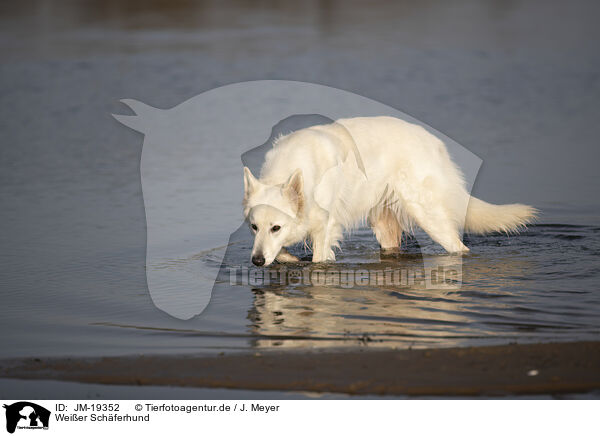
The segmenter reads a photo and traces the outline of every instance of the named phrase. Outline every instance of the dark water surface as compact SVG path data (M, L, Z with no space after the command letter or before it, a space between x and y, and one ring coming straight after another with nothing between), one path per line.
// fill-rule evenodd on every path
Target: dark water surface
M598 194L600 67L598 5L594 2L489 1L368 3L306 2L303 6L274 2L257 8L238 1L228 5L182 2L119 3L113 2L33 2L28 6L0 6L0 47L4 55L0 70L0 299L1 357L49 355L113 355L137 353L190 353L263 348L452 346L533 341L598 339L600 335L600 210ZM109 114L125 112L117 101L128 96L165 109L219 85L263 78L309 81L345 89L396 107L442 131L483 159L473 194L490 202L526 202L542 210L541 222L520 235L465 238L472 253L462 258L443 254L432 245L424 258L414 240L408 240L404 254L383 258L369 230L359 230L344 242L335 269L369 271L401 268L418 271L424 262L445 267L461 264L462 286L432 289L419 284L362 285L350 288L333 284L231 284L230 267L249 267L249 237L227 248L224 265L219 261L226 247L196 254L168 268L192 268L199 263L221 269L210 305L203 314L188 321L174 319L153 307L145 283L145 220L139 170L142 136L118 124ZM224 165L225 152L214 151L214 165ZM321 269L304 262L298 268Z
M251 336L246 339L254 347L290 348L307 346L314 347L364 346L372 347L453 346L532 341L595 339L600 331L600 294L593 289L600 276L600 228L591 226L548 225L540 224L517 236L495 235L485 237L473 236L465 238L473 253L465 256L443 254L433 243L417 245L416 239L408 239L402 253L381 256L376 241L368 230L355 232L343 245L336 265L313 265L308 262L293 266L273 266L267 269L245 268L252 241L245 241L229 247L208 309L198 320L197 331L178 333L202 336L211 324L201 322L203 317L216 319L226 313L236 313L237 331ZM423 272L424 261L434 270L447 271L457 267L462 274L442 286L425 283L418 274ZM210 263L214 252L206 255L204 261ZM303 247L296 247L296 254L303 255ZM419 254L438 249L439 254ZM417 274L410 282L410 273Z

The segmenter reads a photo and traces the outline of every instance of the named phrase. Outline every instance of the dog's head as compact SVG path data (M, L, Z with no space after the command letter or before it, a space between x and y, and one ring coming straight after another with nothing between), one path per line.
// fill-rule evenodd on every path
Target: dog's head
M244 208L244 216L255 236L251 259L256 266L266 266L273 262L283 247L291 245L302 240L304 236L301 223L301 217L304 206L303 179L301 170L296 170L290 177L287 182L281 185L273 185L265 184L255 178L247 167L244 167L244 183L245 191L243 204Z

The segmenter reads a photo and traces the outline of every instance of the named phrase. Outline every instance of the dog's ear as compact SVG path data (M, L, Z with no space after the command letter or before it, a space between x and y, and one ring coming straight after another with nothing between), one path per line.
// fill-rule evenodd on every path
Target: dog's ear
M286 197L290 201L295 205L295 210L297 215L300 215L302 213L304 205L304 194L303 177L301 169L296 169L293 174L292 174L283 188L283 192Z
M246 167L244 167L244 200L247 200L257 188L259 184L258 180L254 177L250 170Z

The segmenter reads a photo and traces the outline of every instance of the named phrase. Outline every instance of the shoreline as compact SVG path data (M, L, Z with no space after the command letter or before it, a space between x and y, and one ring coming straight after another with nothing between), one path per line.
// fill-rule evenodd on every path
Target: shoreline
M343 393L353 395L438 396L493 396L586 393L600 390L600 341L523 344L456 348L405 350L276 352L222 355L213 357L184 355L175 356L152 355L94 358L36 358L0 360L0 377L7 378L37 380L54 380L115 385L184 387Z

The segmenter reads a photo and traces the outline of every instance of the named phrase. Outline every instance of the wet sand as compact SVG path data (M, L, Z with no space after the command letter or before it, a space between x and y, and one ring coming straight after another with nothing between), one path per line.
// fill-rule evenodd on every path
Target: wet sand
M287 353L223 354L214 357L198 356L140 356L105 358L57 358L6 360L0 362L0 377L24 379L47 379L118 385L169 386L342 393L360 395L459 396L490 396L582 393L600 391L600 342L572 342L564 343L528 344L479 347L417 350L355 351Z

